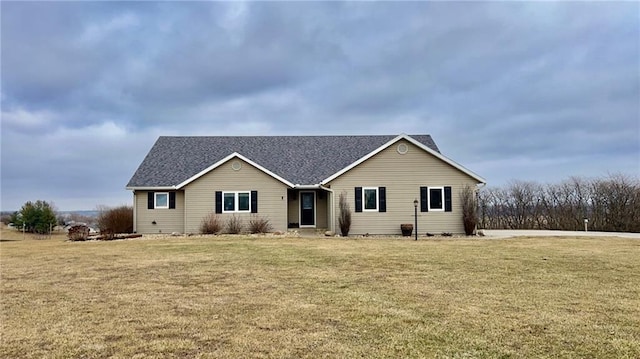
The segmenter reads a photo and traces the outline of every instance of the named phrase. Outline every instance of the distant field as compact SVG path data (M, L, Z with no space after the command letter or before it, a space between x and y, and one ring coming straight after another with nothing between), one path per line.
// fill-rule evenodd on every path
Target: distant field
M468 239L416 241L404 239L366 239L243 237L176 237L106 242L66 242L61 234L45 240L2 230L0 247L1 303L1 331L0 358L104 358L193 357L212 358L275 357L514 358L640 358L640 240L609 238L526 238L495 240Z

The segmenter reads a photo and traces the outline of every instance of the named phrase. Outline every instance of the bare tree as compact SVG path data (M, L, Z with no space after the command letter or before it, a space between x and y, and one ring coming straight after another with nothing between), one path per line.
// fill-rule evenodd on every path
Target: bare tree
M585 217L589 220L589 227L594 230L605 231L623 231L640 232L640 179L617 174L598 179L589 179L573 177L556 184L541 185L534 182L512 181L503 188L491 188L483 189L479 196L481 216L481 225L486 228L582 230Z

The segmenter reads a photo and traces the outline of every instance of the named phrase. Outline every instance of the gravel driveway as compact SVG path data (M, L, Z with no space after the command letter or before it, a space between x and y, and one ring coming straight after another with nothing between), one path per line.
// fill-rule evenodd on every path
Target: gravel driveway
M523 236L586 236L593 237L597 236L610 237L618 237L640 239L640 233L611 232L577 231L544 230L483 230L485 237L494 238L505 238Z

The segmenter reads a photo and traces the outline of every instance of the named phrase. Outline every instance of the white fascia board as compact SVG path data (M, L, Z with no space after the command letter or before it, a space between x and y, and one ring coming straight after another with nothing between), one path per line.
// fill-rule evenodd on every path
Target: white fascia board
M292 188L295 185L265 168L240 154L236 152L234 152L221 160L208 167L202 171L183 182L174 187L177 189L180 189L204 175L234 158L238 158L248 163L263 172L277 180Z
M177 188L174 186L160 186L152 187L148 186L142 187L137 187L133 186L135 187L128 187L124 188L127 190L140 191L161 191L174 190Z
M311 185L307 185L295 184L294 188L299 189L320 189L321 187L321 185L319 184Z
M389 147L400 140L404 139L434 156L473 178L480 183L486 183L486 180L452 160L405 134L401 134L348 166L319 183L322 185L326 184L347 172L372 157Z

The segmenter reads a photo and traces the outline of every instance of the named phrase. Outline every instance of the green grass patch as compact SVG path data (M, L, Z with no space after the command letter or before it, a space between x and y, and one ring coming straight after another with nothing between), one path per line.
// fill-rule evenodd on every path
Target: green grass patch
M3 241L0 245L2 305L0 357L41 358L101 358L198 357L207 358L340 357L489 358L556 357L640 358L640 240L613 238L525 238L502 240L439 240L302 238L214 236L102 242L66 242L60 236L45 240Z

